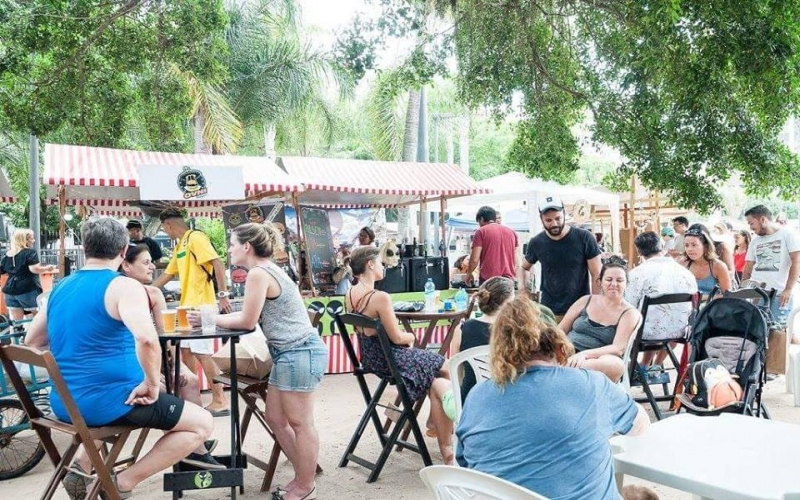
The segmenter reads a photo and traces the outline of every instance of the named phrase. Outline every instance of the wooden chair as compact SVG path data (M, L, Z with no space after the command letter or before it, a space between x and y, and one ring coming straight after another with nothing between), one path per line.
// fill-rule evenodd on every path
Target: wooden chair
M426 466L433 465L422 433L418 424L414 410L414 404L409 395L393 355L390 340L381 322L358 314L335 315L338 332L353 367L353 373L356 378L367 408L361 418L340 462L338 467L345 467L352 461L370 470L367 483L374 482L378 477L392 449L396 444L420 454ZM355 328L375 330L383 353L391 373L387 376L375 374L380 380L375 392L371 392L364 376L372 372L363 367L351 341L347 329L348 325ZM356 455L355 450L370 420L374 426L382 447L378 460L374 463ZM399 416L389 430L384 431L377 411L378 407L396 410L397 408L379 402L389 384L395 385L400 398ZM414 436L416 444L400 439L400 433L408 423Z
M87 500L95 500L102 489L109 500L120 500L119 492L111 476L118 457L129 436L137 427L116 426L112 427L88 427L69 391L53 356L49 351L42 352L29 347L18 345L0 346L0 359L25 410L32 428L38 435L55 469L41 498L47 500L53 497L61 481L71 469L72 461L78 449L82 444L90 460L97 478L87 496ZM42 367L46 369L53 388L59 395L73 424L58 421L53 415L45 415L34 403L20 375L13 362L21 362L36 367ZM71 436L72 440L63 455L58 451L52 437L52 431L63 432ZM94 443L96 439L110 446L104 458Z
M547 500L547 498L532 491L503 479L476 470L442 465L437 465L424 468L420 472L421 479L436 500L455 500L470 499L495 500Z
M245 404L245 410L242 416L241 425L241 439L244 444L249 425L254 418L264 428L274 442L267 463L248 454L248 462L266 472L259 491L269 491L275 474L282 450L273 432L265 420L265 411L269 375L263 379L259 379L238 375L237 378L238 394ZM320 311L308 311L312 326L316 329L320 322L322 315ZM230 379L226 374L215 377L214 381L230 387L231 383ZM323 472L322 468L317 464L317 474ZM260 404L264 405L263 409Z
M638 353L647 352L666 351L675 368L678 372L676 379L680 379L682 363L678 359L671 347L670 343L681 343L686 346L689 340L689 328L685 329L684 335L673 339L655 340L642 339L646 324L647 314L650 307L673 304L688 303L692 304L692 311L689 316L690 322L697 311L695 294L687 293L675 293L655 296L644 296L641 307L641 321L635 335L635 339L631 345L627 368L628 374L627 381L632 381L636 375L646 395L646 398L635 398L639 402L649 402L658 421L663 418L657 402L674 401L674 394L668 394L668 384L662 384L664 396L655 396L647 379L647 371L638 364ZM678 381L675 386L677 389Z

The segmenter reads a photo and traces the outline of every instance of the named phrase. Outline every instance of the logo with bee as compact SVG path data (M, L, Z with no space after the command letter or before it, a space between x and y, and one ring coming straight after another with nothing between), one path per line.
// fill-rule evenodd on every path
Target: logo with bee
M184 166L177 179L177 183L180 190L182 191L184 199L201 198L208 194L207 182L202 172L199 171L188 166Z

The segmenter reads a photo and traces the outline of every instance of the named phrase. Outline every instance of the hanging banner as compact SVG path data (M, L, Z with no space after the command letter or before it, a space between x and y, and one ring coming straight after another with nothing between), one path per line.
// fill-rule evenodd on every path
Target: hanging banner
M226 243L230 246L230 237L233 229L242 224L270 222L283 234L285 247L273 255L272 260L283 267L289 275L296 279L295 259L292 255L291 248L289 243L284 204L280 203L254 203L222 206L223 220L226 232ZM244 284L247 274L247 269L231 266L231 280L235 295Z
M242 167L199 166L187 165L182 166L162 165L138 165L140 199L149 200L189 201L212 200L234 200L243 198L245 194L245 186Z

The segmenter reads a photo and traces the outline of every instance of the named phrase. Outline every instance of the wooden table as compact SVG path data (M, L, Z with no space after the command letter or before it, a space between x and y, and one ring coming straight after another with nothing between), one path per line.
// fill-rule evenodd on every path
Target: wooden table
M619 450L614 456L618 485L622 475L630 475L692 493L696 499L712 498L730 500L775 500L800 499L800 475L797 470L800 465L800 426L742 415L724 414L717 417L700 417L688 414L679 414L654 423L642 435L634 437L618 436L611 439L612 448Z
M231 411L231 452L229 456L215 456L215 458L229 467L225 470L183 471L182 466L176 466L173 473L165 473L164 490L173 492L173 499L177 500L183 490L230 487L232 500L236 500L236 490L243 487L243 470L246 466L246 460L243 456L239 418L238 381L235 348L240 336L252 332L245 330L231 330L219 328L213 333L204 334L199 327L190 331L179 331L175 334L163 334L159 336L162 350L162 366L165 372L165 384L168 393L176 395L180 377L180 345L183 340L191 340L220 338L227 341L230 349ZM170 344L174 344L175 348L174 373L169 373L168 354Z

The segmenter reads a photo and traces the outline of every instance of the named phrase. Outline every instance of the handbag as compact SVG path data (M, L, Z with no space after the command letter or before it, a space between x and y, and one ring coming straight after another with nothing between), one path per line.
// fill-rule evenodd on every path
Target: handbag
M254 332L241 336L235 347L237 374L263 380L271 371L273 364L267 345L266 337L257 323ZM230 348L227 342L211 357L222 373L230 373Z

